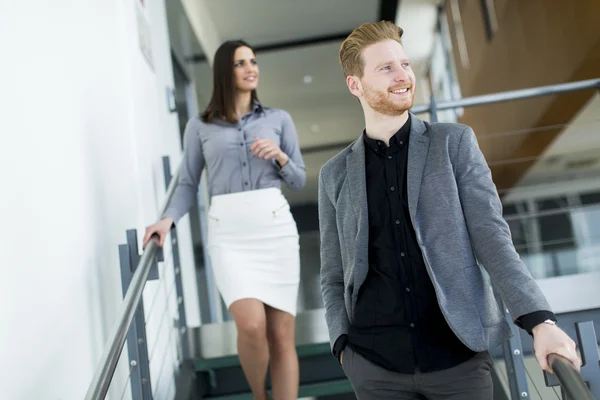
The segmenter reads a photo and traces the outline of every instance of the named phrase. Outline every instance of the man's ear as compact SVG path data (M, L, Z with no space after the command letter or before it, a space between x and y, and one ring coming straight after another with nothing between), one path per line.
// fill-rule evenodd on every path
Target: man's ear
M363 93L363 91L361 83L359 78L355 76L351 75L350 75L346 77L346 83L348 87L350 92L355 96L358 97L362 97Z

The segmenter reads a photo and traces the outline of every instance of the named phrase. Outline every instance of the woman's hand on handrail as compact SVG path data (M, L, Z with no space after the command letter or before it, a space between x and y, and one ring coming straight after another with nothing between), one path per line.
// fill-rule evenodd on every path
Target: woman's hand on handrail
M164 243L166 237L170 231L173 223L173 219L169 217L165 217L159 221L154 224L147 227L146 230L143 242L143 248L145 248L147 244L154 235L158 236L158 243L159 247L162 247Z

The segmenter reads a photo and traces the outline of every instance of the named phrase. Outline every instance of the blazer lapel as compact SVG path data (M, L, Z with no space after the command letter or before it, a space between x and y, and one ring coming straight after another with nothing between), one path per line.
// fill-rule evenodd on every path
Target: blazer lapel
M430 140L427 134L427 128L423 121L418 118L411 113L410 115L411 121L411 127L409 141L408 157L407 180L407 194L410 214L414 224L416 220L416 214L425 164L428 153Z
M352 147L352 152L349 153L346 158L347 166L347 175L350 186L350 195L352 204L354 211L357 216L359 221L366 221L368 215L367 204L366 182L365 163L365 155L364 140L363 142L362 134Z

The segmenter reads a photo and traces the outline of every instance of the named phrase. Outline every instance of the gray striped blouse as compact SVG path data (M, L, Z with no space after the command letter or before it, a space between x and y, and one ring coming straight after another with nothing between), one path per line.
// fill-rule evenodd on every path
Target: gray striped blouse
M198 115L188 121L184 134L184 151L179 180L170 206L162 217L170 217L176 222L189 211L195 199L200 178L203 168L207 168L209 192L210 196L275 187L280 188L282 180L294 190L302 189L306 180L305 167L299 146L295 126L289 114L284 110L264 108L259 104L255 104L252 111L246 115L236 124L218 120L208 124L203 122ZM273 159L267 160L257 158L249 149L254 141L254 137L272 139L289 157L289 162L281 169Z

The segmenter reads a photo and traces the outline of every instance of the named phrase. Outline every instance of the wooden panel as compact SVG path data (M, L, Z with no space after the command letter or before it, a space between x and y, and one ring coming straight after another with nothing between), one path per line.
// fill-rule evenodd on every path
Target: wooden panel
M573 3L557 0L495 0L499 28L492 40L487 41L480 2L471 0L458 0L470 64L466 69L461 65L455 28L451 17L450 2L446 3L458 77L464 97L553 84L600 77L600 24L597 19L600 14L600 2L596 0L581 0ZM479 138L483 152L490 163L514 158L539 155L561 131L506 137L500 144L495 140L482 140L485 134L517 130L568 122L592 95L591 91L466 109L461 122L472 126ZM521 163L493 168L494 178L499 188L507 188L514 184L532 163Z

